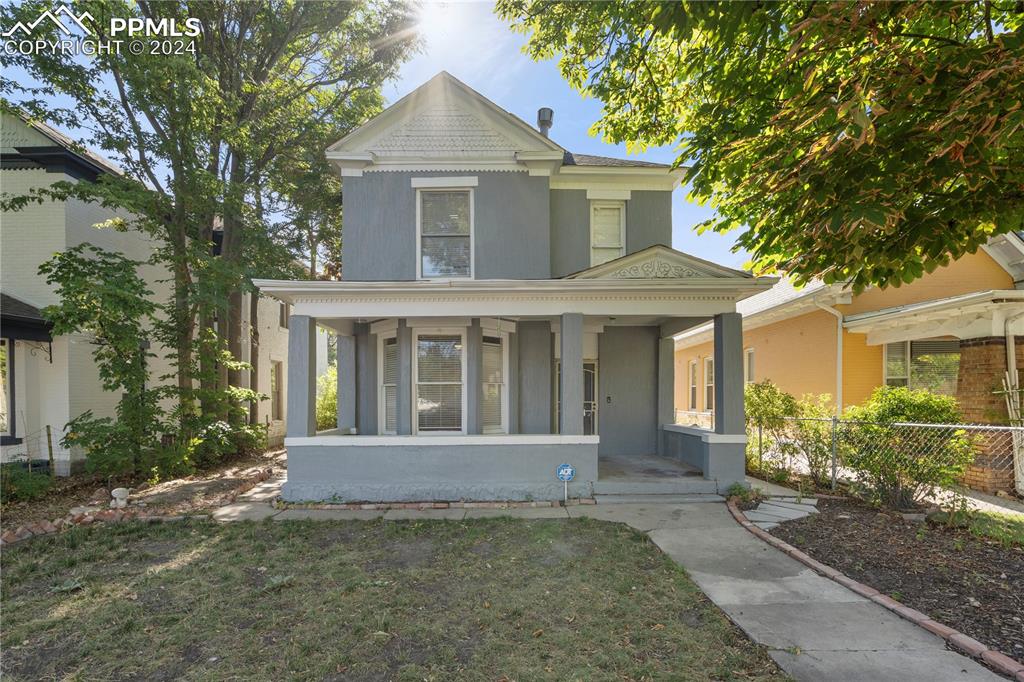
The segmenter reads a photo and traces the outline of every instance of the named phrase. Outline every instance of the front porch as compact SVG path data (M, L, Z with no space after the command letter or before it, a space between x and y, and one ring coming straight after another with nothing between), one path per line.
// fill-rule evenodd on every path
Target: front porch
M570 464L577 470L568 495L583 498L617 489L635 493L655 482L666 492L717 492L743 479L742 334L739 316L732 309L734 296L708 296L709 284L675 279L603 282L590 280L451 282L259 282L260 288L295 306L289 328L287 448L290 468L282 496L291 501L334 499L365 502L560 499L565 491L555 474L559 464ZM682 430L674 424L674 333L712 319L716 333L716 397L720 407L716 430ZM312 342L317 324L338 333L338 428L316 433ZM728 283L749 290L753 280Z

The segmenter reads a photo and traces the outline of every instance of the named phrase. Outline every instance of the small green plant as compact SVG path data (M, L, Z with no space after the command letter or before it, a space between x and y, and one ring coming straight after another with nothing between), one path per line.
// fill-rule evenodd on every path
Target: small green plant
M14 462L0 465L0 500L4 503L15 501L26 501L36 499L44 495L51 488L53 481L51 476L46 473L28 470L21 462Z

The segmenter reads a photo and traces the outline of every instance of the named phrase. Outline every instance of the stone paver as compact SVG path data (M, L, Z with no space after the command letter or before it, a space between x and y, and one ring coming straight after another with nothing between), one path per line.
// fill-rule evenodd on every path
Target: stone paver
M233 521L258 521L275 515L280 512L267 502L236 502L215 509L211 515L213 520L222 522Z
M524 508L494 509L467 509L465 515L466 519L479 518L491 518L506 517L532 519L560 518L564 519L569 517L565 508L559 507L528 507Z
M319 521L340 520L375 520L383 517L385 512L377 510L341 510L319 509L287 509L274 516L274 521L309 520Z

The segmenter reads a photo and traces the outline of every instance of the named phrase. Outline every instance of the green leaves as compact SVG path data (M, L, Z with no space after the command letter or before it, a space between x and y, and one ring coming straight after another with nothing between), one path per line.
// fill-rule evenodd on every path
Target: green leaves
M755 267L763 271L788 270L802 280L850 281L855 289L901 283L974 250L992 235L1024 227L1024 166L1017 157L1024 146L1024 43L1020 31L1024 15L1010 3L977 2L723 3L558 2L525 0L498 2L498 13L530 37L526 49L535 59L558 55L563 75L571 74L570 84L606 104L596 130L610 140L634 145L680 143L679 164L689 164L694 198L715 205L718 216L700 228L726 232L744 225L736 243L752 253Z

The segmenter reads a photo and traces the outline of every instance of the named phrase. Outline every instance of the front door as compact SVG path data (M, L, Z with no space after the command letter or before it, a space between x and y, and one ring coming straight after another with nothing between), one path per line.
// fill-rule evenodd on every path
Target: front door
M583 426L584 435L596 435L598 426L598 376L596 360L585 360L583 364L584 375L583 398L584 421ZM560 422L559 418L561 407L559 384L560 384L560 360L555 361L553 389L554 387L554 427L557 432Z

